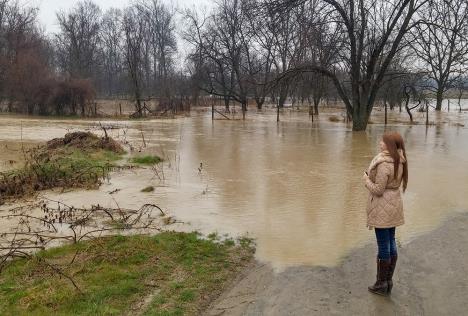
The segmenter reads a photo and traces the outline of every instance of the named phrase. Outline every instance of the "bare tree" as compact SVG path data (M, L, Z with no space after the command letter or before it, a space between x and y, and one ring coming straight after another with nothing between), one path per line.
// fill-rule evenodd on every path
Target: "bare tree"
M35 96L41 80L47 80L50 74L48 53L50 53L49 44L45 36L39 30L37 23L37 8L22 5L17 1L4 0L0 2L0 97L7 99L7 110L33 114L36 108Z
M331 79L353 120L353 130L358 131L365 130L379 90L392 60L401 47L407 32L419 22L414 22L414 15L430 0L405 0L391 1L379 0L375 1L353 0L321 0L326 4L324 13L329 17L329 23L335 23L343 26L343 36L345 47L341 54L341 60L329 68L307 63L283 76L310 71L321 73ZM274 0L277 10L301 5L310 0ZM340 70L349 74L349 92L346 83L336 75Z
M274 63L277 73L284 73L295 67L298 55L301 48L300 43L301 45L299 34L301 25L296 18L298 15L303 17L305 8L304 3L299 3L296 7L292 7L280 12L275 12L275 22L270 30L274 37L274 49L275 53L274 58ZM290 80L283 80L278 86L278 105L281 109L283 107L288 96L291 82ZM295 14L297 9L301 12L299 14Z
M87 0L79 2L68 12L57 12L57 18L60 28L60 33L56 35L57 56L61 69L66 73L73 78L91 78L95 75L99 62L98 57L100 36L101 16L101 10L96 4Z
M135 115L139 117L143 115L142 94L142 83L143 55L143 51L142 51L146 25L146 21L140 18L138 9L132 6L125 9L122 23L122 27L125 39L125 54L126 66L131 83L133 95L135 99Z
M144 47L144 57L145 79L154 94L166 96L166 98L170 97L170 86L167 85L169 77L172 73L173 59L177 49L177 45L175 35L175 11L162 3L158 0L141 0L135 5L141 17L146 20L146 27Z
M262 6L260 1L252 1L250 7L247 11L247 26L250 39L253 44L245 47L247 54L247 67L250 79L253 85L253 93L258 109L261 110L268 94L270 89L267 83L272 77L272 73L274 66L276 37L273 31L275 27L275 13L266 7ZM249 44L247 41L245 44Z
M445 91L455 86L454 85L466 69L468 58L468 3L464 0L432 0L429 6L419 13L421 19L424 19L424 23L418 23L412 32L413 38L411 44L420 61L422 68L427 71L427 76L435 84L429 84L427 88L434 92L436 96L436 110L440 112Z
M119 92L122 92L123 88L122 80L123 78L123 65L124 61L123 46L123 34L121 26L122 16L122 11L118 9L111 9L104 14L102 21L100 36L102 68L101 80L103 80L103 86L105 93L109 96L113 96Z
M321 68L328 69L339 60L340 53L344 48L342 37L342 25L337 25L333 28L327 22L326 16L321 13L323 9L323 5L318 0L307 3L305 8L309 13L298 18L301 26L301 34L303 38L304 45L303 52L301 56L301 63L309 63L320 66ZM328 78L319 72L313 72L308 75L307 85L312 91L312 97L315 115L319 115L318 107L326 91L326 87L328 84Z
M251 76L248 66L253 64L253 56L245 49L250 47L252 34L248 32L247 23L248 18L247 11L250 6L247 0L236 0L232 1L224 0L219 2L214 13L202 22L193 12L187 15L196 31L192 34L187 36L195 46L195 53L190 56L195 65L196 76L199 80L198 84L200 89L212 95L224 97L227 111L229 109L229 100L235 100L241 104L244 116L247 109L248 95L252 88Z

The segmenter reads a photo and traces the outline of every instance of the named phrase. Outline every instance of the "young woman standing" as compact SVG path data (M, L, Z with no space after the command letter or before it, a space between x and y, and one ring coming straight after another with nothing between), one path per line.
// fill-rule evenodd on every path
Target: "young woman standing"
M408 181L408 165L403 138L396 132L384 133L380 145L380 152L372 161L367 171L364 174L365 187L369 190L369 195L367 205L367 225L370 229L374 228L378 246L377 267L377 279L374 285L368 288L370 292L381 295L389 295L393 287L393 283L392 279L398 257L395 239L395 233L396 227L404 224L403 205L400 190L400 186L405 192Z

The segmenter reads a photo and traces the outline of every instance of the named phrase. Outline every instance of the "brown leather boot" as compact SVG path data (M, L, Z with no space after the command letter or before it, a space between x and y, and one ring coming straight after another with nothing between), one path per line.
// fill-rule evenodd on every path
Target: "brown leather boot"
M377 259L377 279L374 285L367 287L369 291L375 294L386 296L388 295L388 284L387 280L389 271L390 264L390 260L387 260Z
M390 265L389 267L387 280L388 286L388 292L390 295L393 287L393 281L392 279L396 265L398 257L397 255L393 256L392 256L390 260Z

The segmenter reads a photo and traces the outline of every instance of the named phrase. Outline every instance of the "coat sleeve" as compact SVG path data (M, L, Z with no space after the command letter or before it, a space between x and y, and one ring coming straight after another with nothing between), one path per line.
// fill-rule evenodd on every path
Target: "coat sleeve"
M377 166L375 183L373 182L368 178L366 180L365 186L370 192L372 194L376 196L382 196L386 188L389 176L388 168L382 163Z

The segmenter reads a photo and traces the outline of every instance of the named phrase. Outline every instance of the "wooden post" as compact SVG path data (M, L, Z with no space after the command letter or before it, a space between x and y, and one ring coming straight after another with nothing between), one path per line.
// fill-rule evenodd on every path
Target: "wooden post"
M119 103L120 117L122 114L122 107L121 103Z
M143 131L141 131L142 140L143 142L143 146L146 148L147 147L146 142L145 140Z
M314 122L314 113L313 106L309 104L309 116L311 117L311 121Z
M280 121L279 116L280 109L279 108L279 99L278 97L277 106L277 122L279 122Z
M387 125L387 110L388 112L387 108L387 104L385 101L384 105L385 109L385 125Z
M450 99L446 100L448 101L448 112L450 112Z
M426 126L430 125L429 124L429 106L427 100L426 102Z
M212 96L210 96L211 101L212 105L212 121L214 121L214 99L213 101Z
M22 121L20 121L20 132L21 146L22 150L24 150L23 143L23 129L22 125L23 127Z

